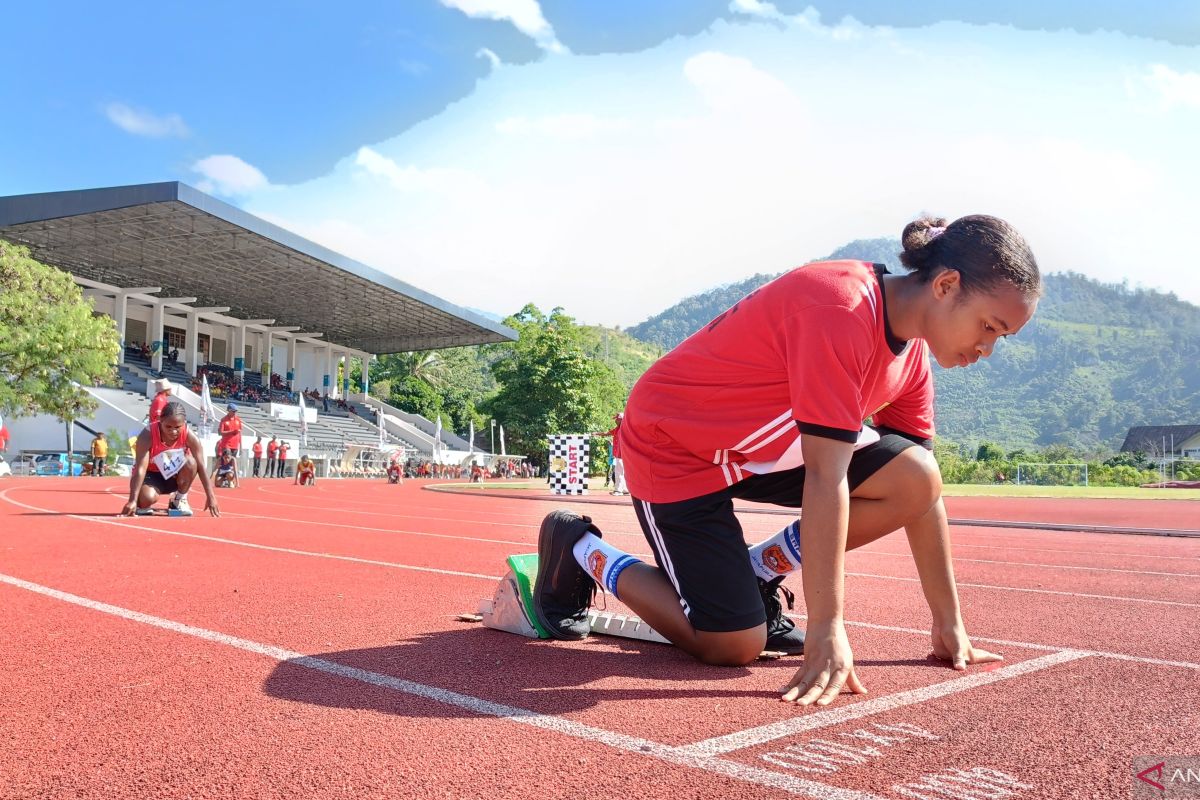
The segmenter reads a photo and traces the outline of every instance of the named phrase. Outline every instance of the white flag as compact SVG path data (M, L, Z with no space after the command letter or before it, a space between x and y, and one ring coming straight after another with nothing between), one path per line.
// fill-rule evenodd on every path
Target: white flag
M474 427L473 420L470 421L469 444L469 454L473 454L474 450L474 441L475 431Z
M499 432L501 452L502 457L506 455L505 442L504 434L504 430L502 425L500 425Z
M217 419L216 411L212 401L206 373L202 377L201 414L201 428L205 435L211 432L211 423Z
M298 395L299 401L300 446L302 448L307 448L307 443L308 425L306 417L306 407L304 393L300 392Z

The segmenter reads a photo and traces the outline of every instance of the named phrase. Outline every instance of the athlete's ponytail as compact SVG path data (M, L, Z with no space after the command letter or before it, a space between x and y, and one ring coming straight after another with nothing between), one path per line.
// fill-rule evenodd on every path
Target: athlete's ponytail
M1040 296L1042 292L1041 276L1037 263L1027 243L1014 227L1001 219L985 215L970 215L949 223L943 218L927 216L909 223L902 233L903 251L900 255L900 261L917 275L922 283L927 283L944 270L951 269L958 271L965 292L987 292L1002 282L1010 283L1028 296Z

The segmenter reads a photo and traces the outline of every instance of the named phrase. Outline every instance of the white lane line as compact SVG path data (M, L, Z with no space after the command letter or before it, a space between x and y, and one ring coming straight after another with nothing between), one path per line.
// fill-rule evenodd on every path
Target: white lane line
M333 554L264 545L243 541L142 526L137 524L96 516L68 514L66 516L83 521L117 526L138 532L190 538L218 543L308 557L327 558L390 568L476 578L492 581L499 580L501 576L471 573L363 559ZM1039 650L1073 650L1091 655L1157 665L1200 669L1199 664L1103 651L1083 650L1073 647L973 636L973 641ZM847 620L847 625L928 636L930 631L910 628ZM36 511L47 512L54 510L39 507L14 500L7 495L14 487L0 491L0 499L13 505ZM788 614L793 619L804 620L806 615ZM278 518L260 517L271 521ZM652 559L647 553L643 558Z
M264 656L274 660L467 710L482 715L495 717L683 766L710 772L739 780L814 798L832 798L836 800L883 800L878 796L828 785L731 761L689 753L686 748L677 748L640 738L590 726L557 716L493 702L449 690L348 666L324 659L107 604L0 573L0 582L58 600L110 615Z
M984 584L962 582L958 581L956 585L960 588L964 587L1023 593L1040 594L1080 598L1108 600L1189 608L1200 608L1200 603L1186 603L1186 602L1122 596L1115 596L1075 592ZM863 577L884 580L919 583L919 578L912 577L881 575L877 574L846 571L845 576Z
M693 755L711 757L755 746L787 736L839 724L864 717L936 699L1088 657L1086 652L1065 650L1003 667L989 672L977 672L945 682L859 702L833 709L817 711L758 727L700 741L681 749Z
M1093 656L1161 666L1177 667L1195 670L1200 670L1200 663L1165 659L1086 649L1070 646L1045 644L985 637L971 635L971 641L1015 647L1026 649L1052 651L1071 651ZM870 629L917 635L927 639L930 634L930 630L847 620L845 625ZM786 614L792 619L800 621L807 619L806 615L794 614Z
M954 557L954 563L974 563L1037 568L1041 569L1085 571L1188 578L1200 578L1200 573L1165 572L1118 568L1081 566L1074 565L1047 564L1031 562L979 559L963 557ZM881 555L899 557L911 557L911 553L896 553L887 551L871 550L858 550L849 552L867 555Z
M1003 550L1007 552L1035 552L1064 553L1076 555L1084 553L1089 556L1103 556L1121 558L1180 560L1200 563L1200 556L1154 555L1143 553L1122 553L1107 551L1094 551L1090 550L1082 551L1077 549L1010 547L1002 544L992 545L982 545L959 542L953 542L953 549L967 548L993 550ZM854 552L886 552L872 549L869 545Z

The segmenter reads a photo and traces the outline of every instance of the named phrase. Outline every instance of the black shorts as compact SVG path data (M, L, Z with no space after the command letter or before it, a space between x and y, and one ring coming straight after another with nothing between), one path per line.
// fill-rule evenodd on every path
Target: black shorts
M160 472L148 470L144 480L144 485L154 489L160 494L170 494L176 492L178 488L176 477L164 478Z
M667 574L693 627L701 631L724 632L749 629L766 622L763 603L748 553L748 546L733 507L734 498L797 508L802 506L805 470L803 466L794 469L750 477L721 491L674 503L651 503L634 498L635 511L659 567ZM846 474L851 492L903 451L918 444L902 436L889 434L853 454Z

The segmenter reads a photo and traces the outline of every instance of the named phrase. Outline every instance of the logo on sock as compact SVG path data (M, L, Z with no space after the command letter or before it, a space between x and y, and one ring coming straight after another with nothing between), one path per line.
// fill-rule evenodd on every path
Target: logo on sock
M777 574L788 574L796 568L787 557L783 549L780 545L772 545L764 549L761 557L764 565Z
M603 585L603 575L607 560L605 554L599 550L594 550L587 555L588 568L591 574L597 582Z

